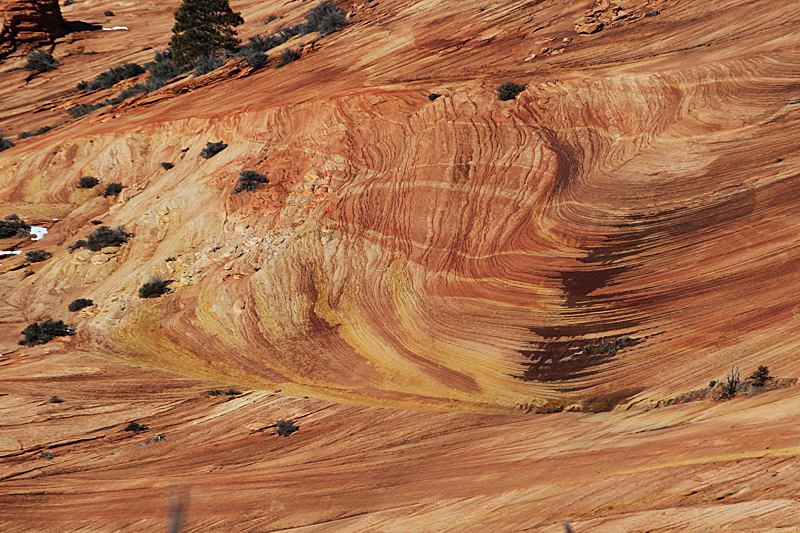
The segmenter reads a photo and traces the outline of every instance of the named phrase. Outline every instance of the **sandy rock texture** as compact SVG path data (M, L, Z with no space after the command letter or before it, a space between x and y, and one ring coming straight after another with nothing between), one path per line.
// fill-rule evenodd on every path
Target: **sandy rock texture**
M0 58L4 57L20 48L27 49L38 45L51 44L61 35L63 27L63 20L59 5L57 0L4 0L0 5L0 19L2 19L2 27L0 31Z
M129 32L76 31L56 41L54 55L63 65L26 83L17 56L0 65L0 116L10 134L54 124L51 132L24 140L0 154L0 216L14 213L49 227L42 241L1 241L20 250L45 249L54 257L28 266L21 255L0 261L0 519L9 531L153 531L167 528L171 505L184 501L185 531L560 531L566 518L580 531L791 531L797 522L796 421L798 361L798 180L797 10L786 4L654 0L513 2L382 0L344 2L351 24L332 35L301 37L269 52L271 62L287 47L304 53L288 66L255 71L234 60L204 78L184 77L155 92L70 120L66 108L107 98L143 78L91 93L74 91L74 85L126 60L144 63L169 42L173 4L73 4L64 8L66 19L106 26L109 7ZM722 403L695 392L724 377L735 364L744 378L761 364L792 386ZM310 3L240 2L243 38L301 21ZM17 344L24 326L49 317L66 320L77 333L31 349ZM130 242L96 252L68 247L103 226L125 226ZM138 289L155 275L170 280L169 293L154 299L139 298ZM232 192L245 169L261 173L270 181L256 191ZM268 425L291 417L301 429L289 437L272 436ZM504 81L527 85L514 100L499 101L496 90ZM207 142L228 144L210 160L199 157ZM66 306L79 297L95 304L73 314ZM229 386L246 394L208 396L205 391ZM151 427L139 435L123 430L136 419ZM79 177L98 177L95 189L77 189ZM111 182L125 186L117 197L99 194Z

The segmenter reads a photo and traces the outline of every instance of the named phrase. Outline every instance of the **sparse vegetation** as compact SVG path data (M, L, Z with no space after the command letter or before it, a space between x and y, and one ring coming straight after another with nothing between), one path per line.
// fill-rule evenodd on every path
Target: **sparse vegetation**
M110 183L105 189L103 193L103 197L118 196L124 187L124 186L118 183Z
M68 310L71 312L76 312L86 307L94 305L93 301L90 299L80 298L82 299L77 299L71 302L68 306Z
M19 341L19 345L25 345L32 346L40 344L44 344L60 336L67 336L74 335L74 331L65 323L61 320L52 322L51 318L41 322L30 323L21 333L26 337Z
M13 147L14 145L13 141L10 139L6 138L4 133L0 131L0 152L1 152L8 149Z
M145 64L145 68L149 72L151 76L165 82L177 76L182 73L182 70L173 63L172 56L172 50L168 48L166 50L156 52L153 62Z
M23 132L18 135L18 139L21 140L31 137L40 135L45 133L49 131L54 128L51 126L44 126L37 129Z
M174 164L170 162L162 162L161 165L163 169L168 170L174 168Z
M124 226L119 225L114 230L107 226L102 226L96 230L85 240L79 240L68 247L71 251L81 248L86 248L93 251L100 251L103 247L120 246L125 243L133 235L126 232Z
M224 49L234 52L239 44L234 28L244 22L240 14L231 10L228 0L183 0L182 6L174 13L175 23L170 47L173 53L173 62L179 67L191 64L200 58Z
M34 250L26 252L26 261L30 263L41 262L49 259L52 255L51 253L46 251L40 250Z
M525 84L518 84L510 82L507 82L497 88L498 99L502 101L506 101L515 99L521 92L525 90L526 86Z
M104 14L104 16L111 17L115 16L113 15L115 14L111 11L105 11Z
M49 402L52 403L62 403L65 401L56 395L54 395L50 398Z
M27 62L24 68L29 71L42 72L55 70L61 63L57 62L50 53L42 49L38 49L30 53L26 56Z
M348 25L348 21L345 12L340 8L336 4L333 0L326 0L311 9L306 15L304 33L318 32L322 36L342 28Z
M268 60L268 56L261 52L257 52L246 56L245 60L249 66L257 70L264 68L266 65Z
M78 118L85 115L90 113L107 105L104 101L100 103L92 104L79 104L70 108L67 110L68 114L74 118Z
M30 234L30 226L16 214L12 214L7 216L6 216L4 220L0 220L0 238L22 237Z
M102 223L102 221L100 220L93 220L92 219L91 224L96 225L101 225Z
M301 53L295 49L287 48L282 52L276 65L276 68L280 68L288 64L301 58Z
M153 276L149 281L145 283L139 288L138 295L141 298L156 298L166 293L170 292L169 285L174 280L166 280L158 276Z
M233 190L233 195L243 191L247 191L252 192L263 186L264 184L269 183L269 179L264 175L252 170L245 170L240 172L236 187Z
M437 93L430 93L428 96L429 101L434 101L440 97L441 95Z
M146 431L149 429L146 425L133 421L131 421L124 429L125 431L132 432L136 434L140 432Z
M101 182L96 177L90 176L82 176L78 181L77 188L84 189L88 189L93 188Z
M115 98L108 99L103 102L106 105L116 105L130 98L139 94L147 94L164 86L164 82L158 78L152 76L148 76L144 83L137 84L122 90Z
M276 429L274 434L285 437L290 435L299 429L299 427L295 425L293 420L278 420L275 425Z
M769 374L769 370L767 366L761 365L758 369L751 374L747 379L753 386L758 387L763 387L769 379L773 378Z
M209 54L201 57L194 62L193 67L193 74L196 76L200 76L213 71L221 67L224 63L223 59L216 55Z
M228 146L226 143L219 141L221 142L208 142L201 152L199 156L205 159L209 159L213 157L223 150Z
M143 74L145 70L141 65L134 63L125 63L103 72L97 76L90 82L83 81L78 84L78 90L93 90L106 88L110 88L120 81Z

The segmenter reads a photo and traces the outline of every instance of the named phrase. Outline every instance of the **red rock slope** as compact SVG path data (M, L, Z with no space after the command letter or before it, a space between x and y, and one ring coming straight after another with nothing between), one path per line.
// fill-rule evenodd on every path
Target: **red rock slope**
M792 6L745 2L427 2L388 0L348 4L352 25L315 43L295 64L250 74L233 66L204 80L187 80L115 109L106 108L0 154L2 211L37 220L59 218L39 245L55 254L27 277L13 260L3 262L0 349L9 353L6 410L22 412L8 447L7 519L23 530L45 507L53 511L37 528L157 529L164 527L170 487L194 484L192 527L363 531L558 530L558 519L571 518L590 531L711 530L772 531L795 522L793 467L793 388L727 404L700 403L644 413L637 409L707 384L738 363L745 375L763 363L777 376L798 376L796 320L796 140L797 16ZM182 376L167 395L145 373L142 399L121 397L117 419L150 416L180 444L166 452L140 442L95 413L57 437L46 436L47 394L21 386L41 373L28 359L69 353L101 366L110 363ZM21 90L23 73L6 64L4 112L15 133L64 116L64 109L86 97L51 94L86 78L92 48L108 59L145 61L168 38L168 8L119 6L130 20L153 20L123 36L88 34L63 43L63 66ZM25 323L48 316L74 322L77 336L36 349L19 349L15 344ZM135 237L119 249L69 252L65 246L93 231L92 219L126 227ZM242 35L264 31L263 18L274 12L292 23L308 6L238 5L248 21ZM96 436L96 442L71 444L74 464L39 471L38 447ZM304 416L310 426L286 440L248 433L280 418ZM226 404L196 397L201 389L223 382L256 391ZM74 188L82 174L126 185L116 200ZM155 273L174 279L171 293L155 301L137 298L137 288ZM271 182L255 193L231 194L240 170L261 171ZM528 84L516 100L500 103L494 89L506 80ZM534 410L609 410L609 414L536 416ZM207 140L230 145L209 161L198 157ZM98 304L72 316L65 305L79 296ZM79 513L64 519L59 505Z

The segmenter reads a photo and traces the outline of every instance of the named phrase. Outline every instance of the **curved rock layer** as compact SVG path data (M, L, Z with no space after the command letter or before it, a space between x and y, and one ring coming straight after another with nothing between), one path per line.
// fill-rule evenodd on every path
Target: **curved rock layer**
M678 66L673 55L579 71L583 47L600 46L605 34L569 46L547 66L559 79L533 68L527 89L513 102L496 101L493 83L467 80L451 83L434 102L418 84L344 90L342 77L331 79L332 94L308 100L302 81L319 75L318 66L340 59L362 29L355 26L297 64L306 70L282 70L277 87L294 78L295 102L282 105L243 97L275 73L226 82L215 110L246 101L250 109L198 118L180 118L193 104L218 93L213 85L176 97L163 97L112 122L102 114L86 134L35 141L2 160L0 197L9 212L61 217L45 241L57 254L35 274L8 288L5 307L30 319L57 314L75 297L90 297L99 305L81 315L72 349L111 354L190 375L349 401L486 410L561 408L604 410L626 400L659 398L702 386L736 362L746 369L764 362L787 376L800 370L792 359L796 302L787 289L797 282L795 235L796 140L785 134L796 120L795 80L800 72L792 38L775 26L775 46L739 54L726 45L681 53L693 61ZM124 226L136 236L118 251L69 253L62 247L92 231L91 219ZM126 185L115 202L74 187L81 174ZM173 278L172 293L156 301L138 299L136 289L154 273ZM232 194L238 172L253 169L269 177L269 185L253 193ZM647 18L618 27L619 39L664 27L667 35L677 27ZM209 161L197 157L206 141L228 142L229 147ZM388 63L367 67L364 73L380 81ZM749 5L730 3L730 10L745 14ZM20 325L7 325L9 343ZM685 39L696 39L688 22Z

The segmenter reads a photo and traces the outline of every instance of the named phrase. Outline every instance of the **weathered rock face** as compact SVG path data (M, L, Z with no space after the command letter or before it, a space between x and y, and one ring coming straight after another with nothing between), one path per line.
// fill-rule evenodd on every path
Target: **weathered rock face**
M0 30L0 59L21 47L30 47L52 43L62 30L63 20L59 5L57 0L0 0L0 17L2 17L2 30Z

